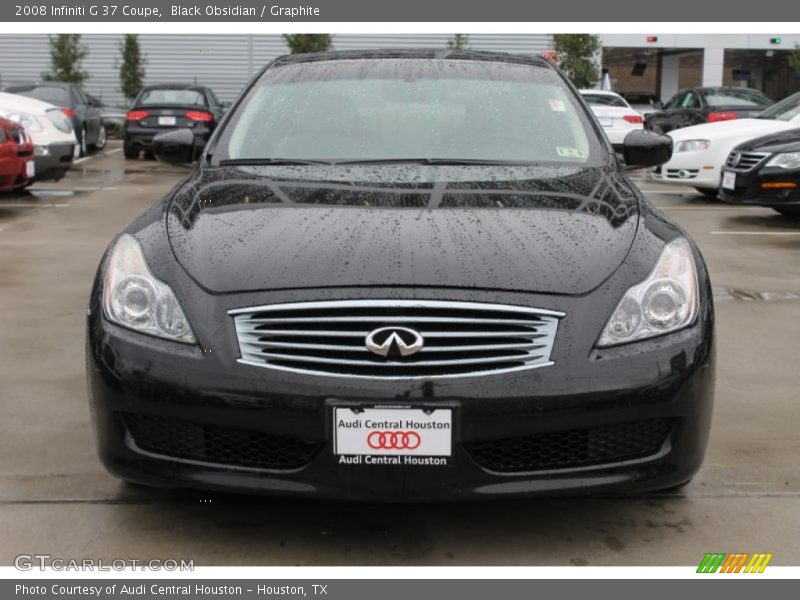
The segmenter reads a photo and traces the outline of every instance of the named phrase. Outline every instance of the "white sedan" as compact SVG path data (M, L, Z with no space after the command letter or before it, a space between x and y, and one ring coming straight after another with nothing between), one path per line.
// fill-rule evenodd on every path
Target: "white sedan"
M580 90L581 94L597 118L612 145L617 150L621 149L625 137L630 131L643 128L643 118L641 114L632 108L620 95L610 91L590 90Z
M721 180L721 168L734 147L751 139L776 132L800 127L800 93L796 93L767 109L756 118L731 120L687 127L669 132L674 142L672 159L667 163L652 170L652 178L660 182L683 185L688 185L709 196L716 197Z

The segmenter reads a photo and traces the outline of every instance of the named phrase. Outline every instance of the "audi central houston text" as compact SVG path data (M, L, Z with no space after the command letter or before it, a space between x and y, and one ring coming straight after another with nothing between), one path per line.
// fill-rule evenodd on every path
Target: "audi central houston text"
M112 474L149 485L352 499L419 500L669 489L687 483L702 464L710 426L714 385L714 316L708 272L697 247L684 231L653 207L627 178L625 168L654 166L670 160L672 139L652 131L634 130L622 142L624 165L575 87L545 58L455 50L394 50L306 54L276 59L256 76L222 119L196 162L194 133L180 126L154 136L152 149L161 162L192 165L191 170L162 200L135 219L111 243L98 268L88 307L87 364L89 394L100 457Z

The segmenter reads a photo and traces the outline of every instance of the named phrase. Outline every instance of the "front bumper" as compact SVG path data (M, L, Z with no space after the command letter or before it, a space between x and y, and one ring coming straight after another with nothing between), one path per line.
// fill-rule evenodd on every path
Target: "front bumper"
M751 205L773 207L800 207L800 169L787 169L772 167L763 167L754 171L746 173L736 172L735 189L720 188L719 199L734 204ZM796 187L774 187L785 184L792 184Z
M682 185L686 185L694 187L715 189L719 187L721 174L719 165L709 164L709 157L698 157L696 152L689 151L674 154L669 162L651 170L651 178L661 183Z
M75 150L75 145L71 143L59 143L43 146L37 145L34 158L35 164L35 181L44 180L57 180L63 178L73 161ZM44 148L46 153L41 153Z
M564 306L566 313L554 346L552 366L506 374L422 381L361 380L289 373L235 363L239 353L232 320L217 323L206 333L197 330L198 339L216 339L212 347L189 346L140 335L107 322L94 294L88 321L87 366L91 405L101 460L113 474L148 485L386 501L479 498L513 495L602 492L641 492L669 487L689 480L701 465L708 437L714 389L713 312L709 301L694 326L671 335L621 347L600 350L579 348L569 340L587 327L587 320L606 318ZM332 407L341 404L360 406L448 407L454 409L454 450L447 466L342 465L332 453ZM503 457L518 450L520 438L536 440L524 448L563 449L568 461L545 463L535 456L529 466L507 470ZM646 453L602 456L598 449L613 445L603 435L646 437ZM509 293L494 293L469 299L552 308L553 299ZM263 468L237 456L266 447L294 459ZM224 308L287 301L287 292L262 295L258 301L245 297L219 299ZM409 296L409 290L348 290L351 295ZM436 299L460 299L458 290L438 290ZM303 292L307 300L336 292ZM419 290L416 297L431 296L431 290Z

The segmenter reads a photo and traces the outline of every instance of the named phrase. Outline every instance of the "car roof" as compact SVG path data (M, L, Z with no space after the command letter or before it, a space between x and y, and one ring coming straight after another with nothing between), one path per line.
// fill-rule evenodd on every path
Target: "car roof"
M151 84L142 88L142 91L147 91L157 89L180 90L191 90L204 91L210 88L206 86L191 84L167 83L162 84Z
M582 89L578 91L582 94L592 94L612 96L616 96L621 97L620 94L612 91L604 90L586 89Z
M287 64L341 60L376 59L398 59L402 58L413 59L470 60L492 62L503 62L521 64L529 64L553 69L552 63L543 57L535 54L511 54L511 53L440 48L422 48L420 49L383 49L361 50L331 51L286 55L276 58L269 66L283 65Z
M6 89L13 89L44 86L49 87L55 87L66 88L78 85L70 82L54 81L45 80L44 81L21 82L13 84L7 86Z

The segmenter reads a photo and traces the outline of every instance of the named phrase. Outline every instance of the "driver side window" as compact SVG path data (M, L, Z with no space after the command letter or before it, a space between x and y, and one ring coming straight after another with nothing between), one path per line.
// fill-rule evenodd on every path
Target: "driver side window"
M681 103L681 108L700 108L700 103L696 93L689 91L684 97Z

